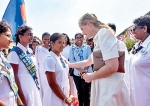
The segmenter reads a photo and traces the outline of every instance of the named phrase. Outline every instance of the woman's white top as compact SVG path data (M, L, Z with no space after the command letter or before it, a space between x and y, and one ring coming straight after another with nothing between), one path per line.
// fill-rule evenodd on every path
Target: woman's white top
M60 60L60 59L55 53L51 51L49 57L48 55L44 62L44 68L46 69L43 69L47 72L54 72L56 77L56 81L62 91L66 97L69 97L69 93L70 89L69 81L68 77L69 73L69 68L66 62L66 59L62 56L65 66L64 68L63 65ZM43 99L45 100L45 101L43 105L46 106L67 106L67 104L62 101L64 100L62 100L56 96L54 92L51 89L49 85L46 88L45 86L44 95Z
M23 62L22 62L18 56L15 51L13 51L8 54L8 59L9 63L18 64L19 64L18 67L18 76L21 74L30 74ZM18 47L22 49L25 54L28 54L25 52L29 51L28 52L32 53L31 49L30 48L26 48L22 45L19 43L18 42L17 47ZM36 61L34 56L31 56L31 58L34 64L36 65ZM31 74L30 76L32 77Z
M10 87L8 79L3 75L0 73L0 100L3 100L7 99L5 100L9 99L9 98L14 96L14 94L11 88ZM2 61L1 57L5 58L4 57L3 52L0 52L0 61L2 64ZM1 70L0 69L0 71L1 71Z
M95 43L96 44L93 51L100 50L101 50L103 58L104 61L109 59L119 57L117 44L117 40L111 31L105 28L102 28L102 30L101 28L95 36L93 40ZM107 33L107 37L106 35Z
M18 64L18 77L20 82L21 88L25 97L26 101L28 106L42 106L41 97L40 98L40 93L31 75L22 61L18 56L15 51L11 51L8 56L8 59L9 63ZM17 45L17 47L18 47L23 50L24 53L27 54L27 51L31 53L32 53L31 49L27 47L26 49L23 45L22 46L19 42ZM29 58L31 58L35 66L36 66L36 60L34 55L33 55Z
M141 46L143 47L138 53L134 54L134 55L130 53L130 55L126 63L126 69L129 73L129 76L127 80L129 89L130 91L131 106L150 106L150 36L148 36L146 40L143 42ZM135 48L138 48L139 43L138 41L135 45Z
M69 68L67 64L66 63L66 59L62 56L64 63L65 61L65 66L67 67L64 68L61 62L59 57L53 52L51 51L49 56L45 59L44 68L45 71L54 72L55 72L56 76L56 81L59 82L64 82L68 81Z

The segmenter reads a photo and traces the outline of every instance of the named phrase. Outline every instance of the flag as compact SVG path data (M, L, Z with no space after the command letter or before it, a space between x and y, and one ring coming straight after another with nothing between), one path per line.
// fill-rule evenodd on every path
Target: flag
M26 15L25 8L25 4L24 0L10 0L9 4L8 5L2 18L2 20L4 20L8 22L12 29L12 33L13 39L15 42L16 40L15 34L18 27L24 24L26 24Z

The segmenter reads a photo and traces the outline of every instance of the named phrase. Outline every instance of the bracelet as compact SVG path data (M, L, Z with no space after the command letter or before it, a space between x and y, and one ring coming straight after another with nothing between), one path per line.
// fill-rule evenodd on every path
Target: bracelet
M66 96L63 100L63 102L65 102L67 98Z

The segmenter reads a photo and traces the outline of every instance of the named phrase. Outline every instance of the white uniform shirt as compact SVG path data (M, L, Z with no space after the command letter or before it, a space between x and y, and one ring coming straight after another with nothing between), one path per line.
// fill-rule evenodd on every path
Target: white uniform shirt
M130 70L130 89L131 106L150 106L150 36L142 43L141 47L142 45L143 47L139 52L134 55L131 54L131 55L127 63L126 62L126 66L128 70L129 72ZM136 45L138 45L137 43Z
M18 76L21 74L30 74L23 62L22 62L18 56L15 51L13 51L9 53L8 58L9 63L18 64L19 64L18 67ZM18 47L22 49L25 54L28 54L26 53L27 51L28 49L28 52L32 53L31 49L30 48L26 48L22 45L19 43L18 42L17 47ZM36 62L35 57L31 56L31 58L34 64L36 64ZM32 77L31 74L30 76Z
M96 45L97 46L95 46L93 51L100 50L101 50L103 58L104 61L109 59L119 57L118 53L117 44L117 40L111 31L105 28L101 28L95 36L93 40Z
M11 88L10 87L8 79L4 76L5 75L0 74L0 100L6 100L11 97L15 95L14 94ZM1 63L2 61L1 57L4 57L2 52L0 52L0 57L1 55L0 59ZM1 70L0 69L0 71L1 71Z
M63 57L62 57L66 67L64 68L61 62L59 57L53 52L51 50L50 54L45 60L44 67L45 65L44 69L45 68L44 70L46 71L55 72L56 77L56 81L59 82L68 82L69 80L68 81L69 68L65 61L67 60Z

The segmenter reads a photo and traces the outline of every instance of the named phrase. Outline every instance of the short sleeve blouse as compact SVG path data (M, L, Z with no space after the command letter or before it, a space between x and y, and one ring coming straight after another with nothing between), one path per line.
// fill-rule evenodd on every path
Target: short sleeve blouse
M114 58L119 57L117 45L117 40L116 38L111 31L111 30L105 28L101 28L97 33L94 38L94 40L93 40L96 45L95 46L94 51L99 50L101 50L103 58L104 61L110 59Z

